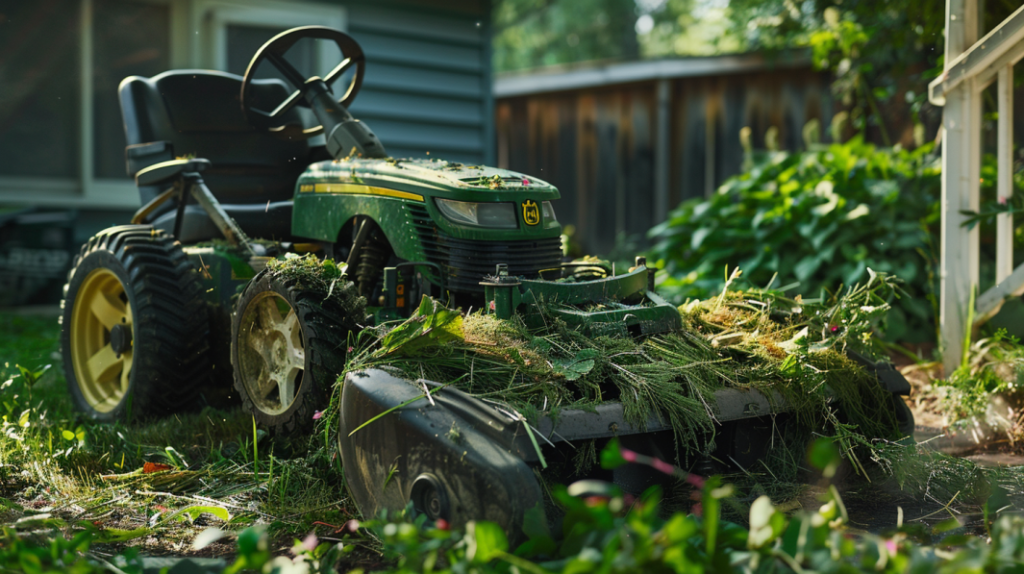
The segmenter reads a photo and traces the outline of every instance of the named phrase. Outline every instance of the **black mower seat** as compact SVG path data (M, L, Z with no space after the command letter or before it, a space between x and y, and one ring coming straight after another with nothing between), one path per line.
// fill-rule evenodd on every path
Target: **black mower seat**
M287 140L256 130L245 119L240 102L242 78L234 74L205 70L174 70L149 78L130 76L120 83L119 96L128 146L126 150L127 170L130 177L150 165L184 156L208 159L212 165L202 173L204 181L224 208L250 236L279 239L289 238L292 198L297 178L309 164L327 158L324 146L309 146L309 140ZM181 241L191 242L222 237L202 210L191 206L187 210ZM253 82L253 104L259 109L272 109L290 93L280 80L258 80ZM150 221L162 228L173 229L172 201L150 216ZM165 190L159 186L139 186L141 204L145 204ZM296 107L286 115L286 122L301 123L302 119Z

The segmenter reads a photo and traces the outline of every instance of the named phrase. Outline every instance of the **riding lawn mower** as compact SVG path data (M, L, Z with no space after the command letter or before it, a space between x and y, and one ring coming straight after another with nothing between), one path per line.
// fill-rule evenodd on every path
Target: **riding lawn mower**
M304 26L277 35L257 50L244 77L207 70L174 70L149 78L127 77L118 88L127 140L127 171L136 180L143 204L129 224L105 229L87 242L76 259L64 291L62 345L69 391L77 408L96 421L174 412L191 406L227 378L261 427L279 434L307 432L345 369L353 338L364 329L410 318L424 297L531 326L553 320L591 336L644 338L681 329L680 311L655 293L655 272L640 256L627 272L565 261L554 205L559 190L538 178L508 170L436 160L390 158L370 127L347 112L362 84L366 63L358 42L338 30ZM530 509L546 507L539 464L578 443L619 437L640 451L672 435L668 423L656 414L642 422L627 417L621 403L612 400L593 408L543 412L531 423L453 386L424 393L446 381L409 381L384 368L347 372L341 391L338 442L349 490L364 516L407 507L457 526L475 518L493 520L515 535ZM720 458L749 465L766 451L772 417L786 410L785 401L754 390L726 388L715 393L713 408ZM303 253L334 262L346 275L328 298L268 269L268 263ZM316 40L336 43L343 58L326 76L305 77L284 56L294 44ZM900 406L910 386L888 364L863 361ZM630 465L606 477L635 492L650 479ZM256 70L266 61L286 79L256 79ZM330 86L350 76L345 92L337 95ZM914 424L897 406L904 431ZM458 441L445 433L458 427Z

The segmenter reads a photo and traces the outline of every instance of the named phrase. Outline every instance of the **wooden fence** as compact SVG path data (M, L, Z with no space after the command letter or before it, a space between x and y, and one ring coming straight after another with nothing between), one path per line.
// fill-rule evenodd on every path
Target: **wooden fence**
M823 137L833 116L828 77L812 70L808 60L771 62L758 55L630 63L592 70L499 79L495 84L497 153L498 165L544 178L559 188L563 197L555 205L560 221L575 228L574 238L587 253L609 253L620 236L643 237L649 228L665 219L670 209L685 199L710 195L722 181L740 171L745 156L739 133L743 127L750 127L754 148L767 148L765 137L771 127L779 148L793 150L803 147L803 127L811 120L818 120Z

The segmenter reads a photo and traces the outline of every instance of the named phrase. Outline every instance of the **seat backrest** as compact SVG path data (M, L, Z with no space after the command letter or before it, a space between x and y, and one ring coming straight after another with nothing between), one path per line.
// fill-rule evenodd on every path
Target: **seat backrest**
M120 83L119 96L128 146L126 150L128 173L131 177L144 167L179 156L191 156L211 160L212 166L203 173L203 178L218 200L226 204L251 204L286 200L292 197L295 183L300 173L313 161L319 150L310 146L307 140L288 141L255 129L246 121L240 103L242 77L232 74L206 70L174 70L149 78L130 76ZM260 109L272 109L287 97L289 91L281 80L255 80L253 84L253 104ZM162 190L139 188L143 204ZM297 109L292 108L281 123L301 122Z

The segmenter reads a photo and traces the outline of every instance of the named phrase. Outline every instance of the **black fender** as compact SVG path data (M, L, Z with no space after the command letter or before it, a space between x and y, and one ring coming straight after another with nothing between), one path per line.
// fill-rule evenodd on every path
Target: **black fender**
M344 380L340 411L339 446L349 491L364 517L373 518L383 510L390 512L402 510L411 502L431 519L444 518L454 527L462 527L470 520L490 520L501 526L513 541L522 540L521 527L526 513L536 507L543 513L543 492L532 467L538 458L523 423L485 403L451 387L437 388L437 383L412 382L375 369L349 373ZM380 414L411 400L409 404L388 413L364 427L359 427ZM423 395L428 388L434 391L429 399Z
M915 426L915 421L913 413L903 400L902 396L909 396L911 391L911 385L902 373L889 361L874 361L860 353L849 351L848 356L867 370L875 375L880 385L892 394L892 403L901 434L905 437L913 437Z

